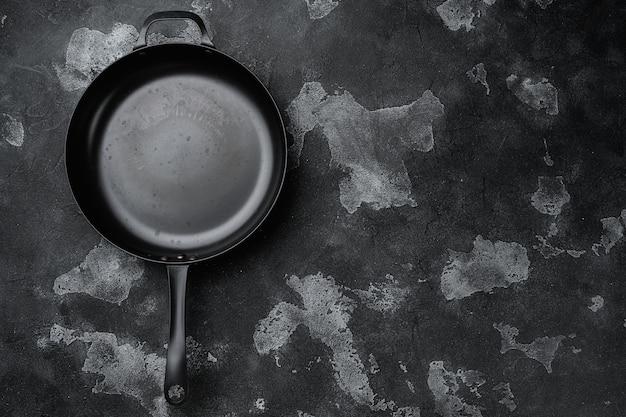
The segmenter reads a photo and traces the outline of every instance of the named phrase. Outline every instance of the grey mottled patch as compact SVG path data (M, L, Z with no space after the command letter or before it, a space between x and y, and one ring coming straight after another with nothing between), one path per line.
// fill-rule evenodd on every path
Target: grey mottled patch
M485 87L486 91L486 95L490 95L490 89L489 85L487 81L487 72L483 63L479 63L473 67L473 68L466 72L466 74L473 84L480 83Z
M561 341L566 337L561 335L553 337L544 336L536 339L530 344L519 343L515 340L519 333L518 328L501 323L492 325L494 328L500 332L502 339L502 346L500 352L503 354L511 350L518 350L524 353L528 358L533 359L539 362L544 366L548 373L552 373L552 369L551 365Z
M467 403L465 399L459 393L461 383L464 383L463 376L466 371L460 371L456 373L445 369L443 360L430 362L427 382L435 400L435 412L444 417L483 417L479 406Z
M473 250L468 253L449 250L449 260L441 276L441 290L446 299L450 300L465 298L476 292L491 292L496 288L505 288L514 283L523 281L528 279L530 263L526 249L518 243L498 241L494 243L479 236L475 238Z
M103 379L97 381L92 389L92 393L98 393L127 396L136 399L154 417L167 417L169 413L161 392L165 370L165 359L153 353L145 353L141 345L119 344L116 334L99 332L84 332L74 331L55 324L50 331L50 343L69 345L79 340L89 346L82 369L85 372L101 375Z
M0 138L4 139L8 143L16 147L21 147L24 142L24 137L25 135L24 128L21 122L15 119L12 115L5 113L0 113Z
M538 188L532 196L531 201L531 205L541 213L553 216L557 216L561 213L563 206L570 202L571 198L564 185L562 176L551 177L539 176L538 179Z
M623 238L625 230L626 218L626 209L623 209L619 217L611 217L603 218L600 220L602 224L603 232L599 243L592 244L592 249L595 254L599 256L600 249L603 248L605 254L608 254L613 247Z
M135 282L142 278L144 271L144 266L143 262L132 256L125 253L108 243L103 239L100 244L90 251L83 262L78 266L55 279L53 289L56 294L61 295L72 293L84 293L101 300L119 304L128 298L130 290Z
M492 390L501 393L502 397L498 402L506 407L511 412L515 411L517 405L514 401L514 396L512 392L510 387L510 383L501 382L492 388Z
M336 284L332 277L325 277L320 272L316 275L310 275L301 279L294 275L287 279L287 285L300 295L302 302L302 307L286 302L280 302L269 312L268 316L257 323L253 338L255 347L260 354L267 355L279 349L288 342L291 335L300 324L307 327L311 336L327 345L332 351L331 362L335 379L340 388L358 404L368 406L374 410L383 410L395 408L395 404L376 397L371 387L363 364L358 353L354 347L354 338L348 324L357 302L342 294L342 288Z
M596 312L597 312L604 307L605 303L605 301L603 297L599 295L597 295L591 298L591 304L588 308L595 313Z
M544 78L537 82L533 82L530 78L521 78L517 75L513 74L507 77L506 84L508 88L520 101L537 110L543 110L549 115L556 115L559 113L558 106L558 91L548 80Z
M410 197L412 185L402 158L402 152L413 151L429 152L433 147L432 121L443 114L444 105L428 90L417 100L407 105L369 111L359 104L348 91L329 95L318 82L307 82L287 109L290 121L287 130L293 134L294 144L290 149L290 167L297 167L304 142L305 135L317 126L321 126L328 141L333 163L346 171L349 176L340 181L340 202L349 213L353 213L365 202L375 210L406 205L415 206L415 201Z
M338 6L340 0L305 0L307 7L310 19L314 20L324 18Z

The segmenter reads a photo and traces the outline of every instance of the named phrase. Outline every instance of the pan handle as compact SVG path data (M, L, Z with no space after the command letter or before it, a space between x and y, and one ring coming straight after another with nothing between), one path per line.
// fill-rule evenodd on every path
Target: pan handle
M154 23L158 21L169 20L184 20L186 19L191 20L199 27L201 34L201 44L212 48L215 46L210 39L205 24L201 17L194 13L186 11L165 11L154 13L148 16L144 22L140 30L138 39L133 49L135 50L147 46L147 32L149 27Z
M186 286L188 265L167 265L170 289L170 337L167 352L164 392L166 400L173 405L180 405L184 402L188 395L188 386L186 360L185 307Z

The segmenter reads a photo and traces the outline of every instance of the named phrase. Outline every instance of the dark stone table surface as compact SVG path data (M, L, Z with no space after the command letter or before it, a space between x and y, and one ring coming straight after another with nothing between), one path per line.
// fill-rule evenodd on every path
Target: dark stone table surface
M400 417L520 416L603 417L626 416L626 167L625 163L626 11L623 1L509 0L203 0L183 1L3 0L0 7L0 410L1 416L266 416L299 417L379 416ZM143 21L152 11L189 10L202 16L217 48L237 59L257 75L276 100L289 134L289 168L281 197L267 221L249 240L223 255L191 267L187 301L187 341L190 396L184 405L175 408L163 401L162 388L168 330L168 287L165 267L135 258L109 244L90 226L75 204L65 175L64 146L69 119L82 93L98 73L132 49ZM155 23L149 42L198 42L199 31L192 23Z

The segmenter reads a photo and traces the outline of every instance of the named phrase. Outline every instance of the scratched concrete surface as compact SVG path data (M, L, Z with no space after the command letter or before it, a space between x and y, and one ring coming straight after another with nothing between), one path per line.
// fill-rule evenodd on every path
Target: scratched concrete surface
M0 414L6 416L209 416L352 417L624 416L626 412L626 166L625 162L626 10L621 1L509 0L295 0L79 1L5 0L0 6ZM274 213L252 238L227 254L190 268L187 334L190 398L181 408L167 405L161 394L168 332L168 298L165 268L136 259L111 246L88 225L73 201L64 172L64 140L69 118L82 92L99 72L132 49L143 19L152 12L173 9L195 11L205 20L216 47L244 63L269 87L284 117L291 146L287 181ZM155 24L149 42L198 42L199 32L192 24Z

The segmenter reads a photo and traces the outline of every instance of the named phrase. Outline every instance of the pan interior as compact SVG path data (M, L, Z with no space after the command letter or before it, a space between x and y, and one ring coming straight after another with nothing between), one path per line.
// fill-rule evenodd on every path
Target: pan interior
M215 255L242 240L262 219L273 203L273 199L282 180L284 136L279 131L283 124L267 109L274 104L264 90L252 91L245 84L256 85L248 78L211 72L186 71L184 63L168 71L168 67L149 70L144 76L135 77L110 93L84 115L76 117L84 123L72 121L68 138L68 172L75 196L88 219L109 240L136 255L148 258L191 260ZM87 133L83 152L75 154L70 149L72 138L72 124L85 126L76 129ZM82 157L91 162L76 169L71 161Z

